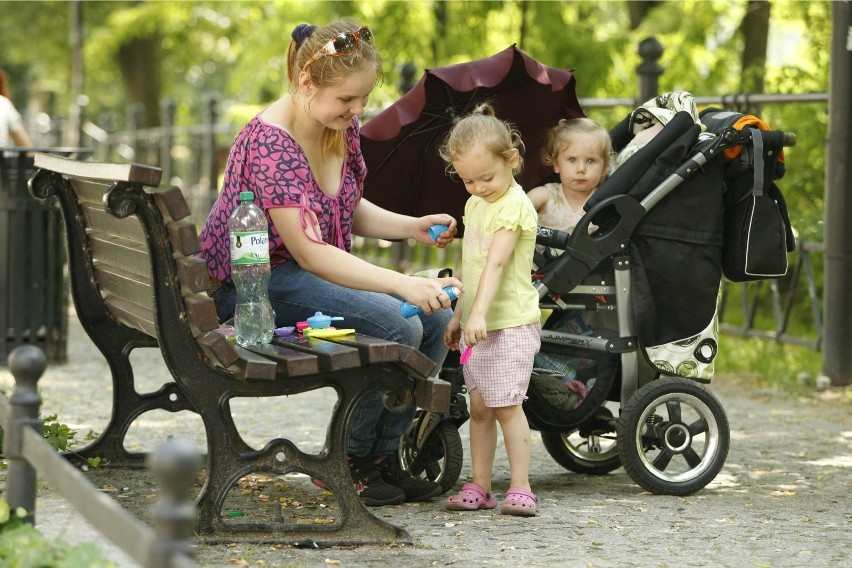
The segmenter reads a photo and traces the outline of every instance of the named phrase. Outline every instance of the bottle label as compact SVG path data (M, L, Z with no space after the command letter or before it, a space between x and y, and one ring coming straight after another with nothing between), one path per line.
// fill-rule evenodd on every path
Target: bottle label
M231 263L240 265L269 263L268 232L232 232L230 235L230 247Z

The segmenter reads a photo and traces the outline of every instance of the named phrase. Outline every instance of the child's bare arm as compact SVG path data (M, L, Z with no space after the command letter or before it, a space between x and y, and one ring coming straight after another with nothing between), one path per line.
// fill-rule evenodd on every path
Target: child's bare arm
M546 206L548 195L548 189L542 185L531 190L527 193L527 197L532 203L536 211L540 213L546 208Z

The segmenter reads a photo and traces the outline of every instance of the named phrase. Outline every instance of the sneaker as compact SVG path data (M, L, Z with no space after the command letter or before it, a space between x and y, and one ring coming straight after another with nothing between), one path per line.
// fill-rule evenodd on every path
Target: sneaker
M386 482L374 463L369 457L348 456L349 464L356 491L366 506L382 506L402 503L406 498L406 493L400 488Z
M436 496L444 491L439 483L426 479L415 477L410 474L401 468L396 454L390 454L376 464L376 468L380 473L384 481L392 486L399 488L404 492L406 501L424 501Z

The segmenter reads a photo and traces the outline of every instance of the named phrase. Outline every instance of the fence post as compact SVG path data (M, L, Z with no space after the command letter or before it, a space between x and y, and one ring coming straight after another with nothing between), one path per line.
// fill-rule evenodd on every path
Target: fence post
M139 151L140 147L139 130L141 123L141 119L143 111L143 106L139 103L132 103L128 110L128 139L127 144L133 151L133 157L134 161L140 161Z
M160 155L159 166L162 170L162 178L167 184L173 175L173 165L172 152L174 132L174 122L176 110L176 101L170 97L161 102L161 119L163 130L163 135L160 141Z
M212 92L205 97L205 123L203 143L204 169L200 183L206 199L204 212L205 217L215 201L217 194L218 165L217 160L216 127L219 118L218 95Z
M664 50L662 44L654 37L650 37L640 41L637 52L643 60L635 69L639 79L639 105L655 97L659 94L659 86L658 79L665 69L658 62Z
M852 356L848 347L852 339L852 321L849 316L852 305L852 271L850 267L852 239L852 229L848 221L852 208L852 199L849 193L851 180L849 175L852 158L852 138L849 127L852 116L850 109L852 102L852 7L849 2L832 3L832 26L830 56L828 146L826 160L825 223L825 266L824 299L825 304L823 371L831 380L832 386L852 385Z
M192 537L196 520L196 509L194 503L189 497L189 491L196 479L201 463L201 456L190 439L169 437L148 459L148 465L160 490L160 496L151 513L155 531L158 536L157 547L152 553L145 567L154 568L171 568L175 555L182 554L192 557L194 553Z
M15 390L10 399L10 414L8 428L4 438L4 449L8 464L7 487L7 500L11 509L22 507L27 511L26 523L35 524L36 471L23 454L23 434L27 427L43 433L43 422L38 418L40 410L41 400L37 390L37 383L47 366L46 357L41 349L32 345L24 345L13 349L8 358L8 367L15 380Z

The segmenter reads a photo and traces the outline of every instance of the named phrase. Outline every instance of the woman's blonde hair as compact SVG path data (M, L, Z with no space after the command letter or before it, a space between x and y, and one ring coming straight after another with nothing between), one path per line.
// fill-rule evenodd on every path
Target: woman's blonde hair
M439 154L446 163L446 171L448 175L454 175L455 171L452 165L453 160L470 149L477 144L483 144L488 151L506 161L511 161L517 149L518 162L511 172L516 175L522 170L524 145L519 131L510 124L497 118L494 108L485 102L479 106L470 114L464 117L455 123L439 150Z
M562 120L548 132L547 139L542 151L542 160L545 165L552 166L556 163L560 150L574 141L574 137L579 134L590 134L597 142L600 155L603 162L604 178L608 173L611 167L614 155L611 138L607 130L592 119L583 117L567 120Z
M356 32L361 26L354 19L343 18L321 27L308 26L301 24L294 29L292 35L293 39L288 47L287 58L288 84L290 92L295 95L299 93L299 77L307 61L338 34ZM354 52L350 55L320 57L311 62L304 71L308 73L312 84L319 88L332 86L341 82L350 74L366 69L374 69L377 74L377 85L382 81L382 64L380 55L374 45L366 41L358 40ZM343 152L343 132L327 128L323 134L323 151L335 153L340 156ZM311 104L305 101L307 111Z

